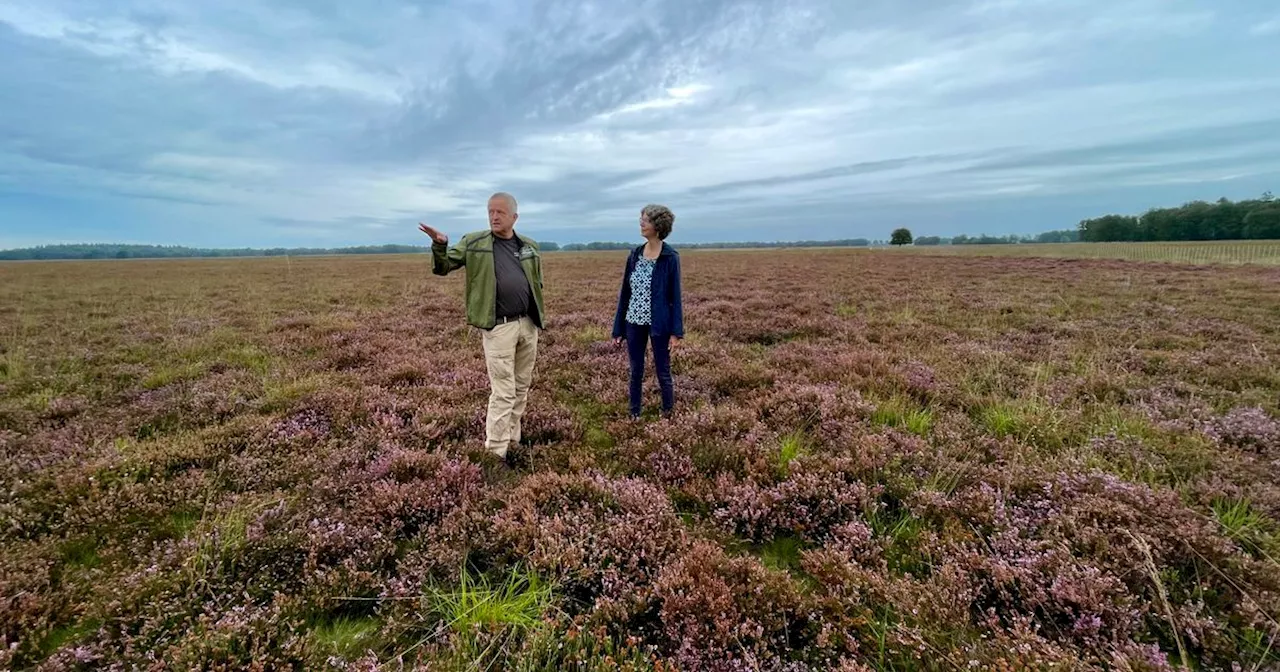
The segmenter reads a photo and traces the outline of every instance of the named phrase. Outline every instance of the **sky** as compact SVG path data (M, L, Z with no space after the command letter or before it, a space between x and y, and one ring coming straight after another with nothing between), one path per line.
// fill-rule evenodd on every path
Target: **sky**
M664 203L677 215L670 242L884 239L900 225L919 235L1028 234L1075 227L1084 218L1204 200L1252 198L1280 187L1280 7L1272 0L655 0L623 1L465 0L335 2L331 0L3 0L0 17L0 248L87 242L243 247L427 244L420 221L458 237L486 227L486 200L495 191L509 191L519 200L518 233L558 243L639 240L638 211L648 203Z

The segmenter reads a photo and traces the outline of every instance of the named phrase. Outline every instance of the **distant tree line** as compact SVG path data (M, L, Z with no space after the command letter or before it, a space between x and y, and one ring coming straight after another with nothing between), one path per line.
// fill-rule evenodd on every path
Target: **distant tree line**
M327 255L419 254L431 252L429 246L396 245L360 246L336 248L196 248L180 246L108 244L62 244L0 251L0 260L139 259L211 257L216 258ZM1113 215L1083 222L1079 229L1049 231L1034 235L1015 235L999 236L962 234L954 237L922 236L912 238L908 229L896 229L897 242L862 238L825 240L720 242L698 243L672 242L672 246L679 249L748 249L881 246L887 244L913 244L917 246L1061 243L1082 241L1089 232L1118 230L1118 225L1108 224L1115 219L1135 219L1139 222L1157 212L1153 210L1141 218L1129 218ZM1280 203L1274 203L1268 198L1232 204L1224 200L1209 208L1222 207L1223 202L1235 208L1251 207L1253 203L1274 204L1270 207L1252 207L1241 219L1241 230L1271 232L1270 238L1280 238ZM543 252L574 251L630 250L640 243L597 241L588 243L559 244L555 242L539 242ZM1136 240L1132 238L1101 238L1101 240ZM1106 220L1102 225L1085 225Z
M1029 235L1023 236L1014 234L1003 236L978 235L974 236L963 234L954 237L922 236L914 238L914 245L918 246L939 245L971 245L1016 244L1062 243L1080 242L1080 232L1076 230L1058 230L1045 232L1033 236Z
M291 256L350 254L394 254L427 252L429 248L420 246L396 245L362 246L339 248L274 248L264 249L244 248L210 249L175 246L112 244L61 244L0 251L0 260L43 260L161 258Z
M752 249L794 247L863 247L872 245L872 241L862 238L855 239L815 240L780 242L762 242L758 241L698 243L672 242L670 246L680 249ZM636 242L592 242L590 243L574 243L561 246L551 243L540 243L542 250L584 251L607 250L629 250L642 243Z
M1175 208L1154 208L1139 216L1110 215L1084 220L1078 225L1081 239L1088 242L1147 241L1191 241L1257 239L1280 239L1280 203L1268 191L1260 198L1235 202L1223 198L1214 203L1194 201Z
M0 251L0 260L10 261L23 260L145 259L170 258L216 258L364 254L389 254L430 253L430 248L426 246L392 245L346 247L342 248L235 248L213 249L176 246L108 244L62 244ZM673 247L684 249L716 249L806 247L869 246L873 241L859 238L824 241L698 243L673 243ZM560 245L555 242L540 242L539 247L543 252L601 250L628 250L640 243L622 242L597 242Z
M1193 241L1249 239L1280 239L1280 203L1268 192L1256 199L1233 202L1223 197L1214 203L1193 201L1176 208L1154 208L1139 216L1111 214L1081 221L1076 229L1044 232L1034 236L997 236L964 234L949 238L934 236L912 237L907 229L897 229L891 244L938 245L974 245L1084 242ZM333 248L232 248L214 249L179 246L113 244L61 244L0 251L0 260L42 260L225 257L250 257L429 253L430 247L395 244ZM684 249L745 249L799 247L863 247L884 245L884 240L852 239L757 242L672 243L673 247ZM600 242L561 244L541 241L540 247L545 252L565 251L626 250L638 244L633 242Z

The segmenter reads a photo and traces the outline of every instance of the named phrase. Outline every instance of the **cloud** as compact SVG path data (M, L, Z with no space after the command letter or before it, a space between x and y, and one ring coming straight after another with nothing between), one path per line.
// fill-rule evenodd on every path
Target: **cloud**
M1180 158L1190 162L1206 161L1222 153L1235 157L1243 151L1258 157L1265 157L1280 149L1280 118L1263 121L1175 130L1118 142L1043 151L1007 152L996 158L979 162L958 170L964 172L1026 171L1043 168L1051 168L1071 172L1084 168L1122 164L1139 165L1167 165Z
M660 0L634 5L574 0L380 0L358 7L293 0L226 4L144 0L15 0L0 6L0 85L8 94L0 112L0 220L5 240L38 240L74 213L101 213L84 229L99 238L229 246L420 242L415 223L430 220L454 232L483 226L484 201L492 191L509 190L521 200L521 229L546 240L633 239L636 213L647 202L664 202L678 211L679 236L692 240L793 231L796 238L885 237L884 223L918 220L919 226L1060 228L1115 207L1134 210L1185 198L1256 195L1280 174L1275 131L1280 129L1280 79L1265 65L1280 60L1280 47L1267 40L1238 40L1239 25L1191 0L1086 0L1081 3L923 0L909 12L890 0L850 3L831 0ZM1241 0L1263 12L1264 0Z
M246 55L220 49L216 42L204 43L199 37L182 30L169 30L166 21L148 21L146 15L138 17L103 15L73 18L48 6L12 4L0 8L0 20L23 34L56 42L98 57L117 59L170 76L192 73L226 73L269 86L286 89L316 87L354 93L392 102L398 100L395 81L374 73L358 71L339 60L322 57L280 63L264 59L252 60Z
M1254 25L1250 28L1250 34L1257 36L1265 36L1274 35L1280 33L1280 17L1276 17L1261 22Z
M706 91L709 87L699 84L667 88L662 96L638 102L626 104L616 109L597 114L596 120L607 121L619 115L630 114L652 110L657 110L695 103L698 94Z

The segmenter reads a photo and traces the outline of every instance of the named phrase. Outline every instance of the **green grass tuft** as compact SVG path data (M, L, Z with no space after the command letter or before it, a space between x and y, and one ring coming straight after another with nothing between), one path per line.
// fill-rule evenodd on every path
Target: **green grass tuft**
M381 623L377 618L369 617L340 616L319 619L313 625L311 636L318 646L327 654L343 656L349 659L357 657L369 649L376 649L379 643L378 634L381 628Z
M468 571L462 571L459 584L451 589L432 588L426 597L430 609L439 616L450 629L459 633L469 632L476 626L507 626L520 630L532 628L541 622L543 613L550 603L553 593L552 587L544 582L534 573L513 569L501 584L494 586L484 574L474 578Z
M800 567L800 558L801 552L804 548L804 542L799 538L788 536L779 536L757 548L756 552L763 564L771 569L787 571L793 571Z
M200 362L188 362L175 364L157 364L142 382L142 386L146 389L157 389L172 384L198 378L204 374L208 367L206 363Z
M1080 443L1087 434L1087 423L1074 422L1061 411L1048 403L1034 398L1012 400L998 400L979 405L970 412L975 420L992 435L1001 438L1011 437L1030 445L1053 453L1071 445Z
M65 646L76 643L98 630L101 626L101 622L95 619L91 619L82 622L74 623L54 628L39 642L38 648L42 656L49 656Z
M266 375L273 367L273 358L255 345L244 345L228 349L222 356L220 360L231 366L246 369L260 375Z
M927 408L922 407L907 397L900 395L895 395L878 404L872 413L871 420L874 424L901 429L922 437L927 436L933 425L933 413Z
M886 543L885 556L891 569L902 574L910 573L916 576L927 576L930 571L930 561L919 549L919 539L929 528L928 522L913 515L905 509L893 511L878 507L867 515L867 522L876 536L883 539Z
M188 510L175 510L163 519L157 530L161 535L168 538L179 539L184 537L194 529L200 523L200 515L197 511L186 509Z
M614 409L595 398L579 395L564 395L564 404L571 409L579 420L583 429L584 440L588 447L600 451L605 451L614 447L616 441L614 437L606 428L606 420Z
M1219 500L1214 502L1211 507L1215 518L1223 530L1226 536L1254 554L1266 557L1276 554L1277 541L1274 532L1276 525L1270 518L1253 507L1252 503L1247 499L1240 498L1231 500Z
M513 568L496 586L485 573L474 577L464 566L457 585L447 586L432 585L423 596L423 610L428 622L437 622L428 635L400 654L404 656L442 635L448 636L449 646L446 659L435 661L449 669L459 665L475 666L479 669L506 669L510 667L510 657L520 642L536 637L547 625L546 615L553 603L554 588L535 573Z
M99 541L94 536L86 536L72 539L63 543L61 547L61 553L64 563L72 566L86 568L93 568L101 565L101 559L98 552Z
M4 348L0 353L0 381L12 383L22 378L27 371L26 356L23 348L18 346Z
M309 375L293 378L279 378L271 376L264 376L264 389L258 410L263 413L274 413L288 410L305 398L323 389L345 383L340 376L326 373Z
M597 325L589 325L576 332L573 336L574 342L580 346L584 346L604 341L608 339L610 335L605 329Z
M809 451L807 435L801 430L797 430L781 438L777 459L777 467L779 475L784 479L788 475L791 462Z

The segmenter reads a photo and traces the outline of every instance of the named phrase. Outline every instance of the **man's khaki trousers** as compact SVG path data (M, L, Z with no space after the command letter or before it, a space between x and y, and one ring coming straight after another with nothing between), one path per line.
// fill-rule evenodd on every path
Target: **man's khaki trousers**
M521 436L521 420L524 414L530 385L533 377L538 341L538 329L531 318L525 317L519 320L497 325L491 331L482 331L483 344L491 388L486 424L486 448L493 453L505 459L510 444L519 443Z

